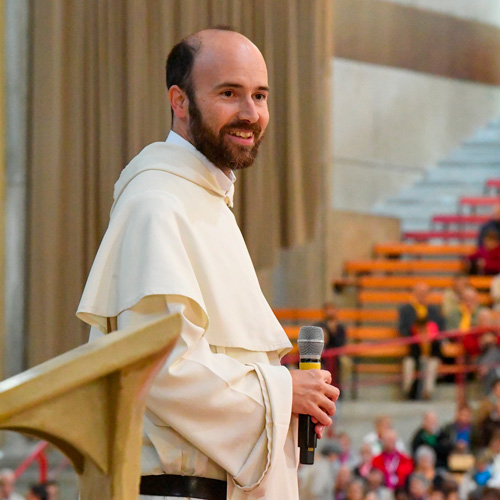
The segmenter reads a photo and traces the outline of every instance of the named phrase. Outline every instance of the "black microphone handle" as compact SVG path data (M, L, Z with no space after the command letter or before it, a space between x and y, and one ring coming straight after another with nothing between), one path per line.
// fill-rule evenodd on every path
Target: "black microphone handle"
M299 420L298 443L300 450L300 464L310 465L314 463L315 449L317 445L317 435L315 431L315 426L310 415L299 414Z

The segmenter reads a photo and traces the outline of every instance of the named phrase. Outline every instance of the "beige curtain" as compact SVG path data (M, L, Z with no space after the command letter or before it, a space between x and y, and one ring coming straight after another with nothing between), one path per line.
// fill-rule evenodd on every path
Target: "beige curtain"
M164 75L165 58L174 43L191 32L218 24L229 24L247 35L261 48L268 63L272 90L270 102L271 124L256 166L238 175L237 216L257 267L271 264L280 247L298 244L311 237L317 220L321 173L326 165L326 132L329 119L327 78L331 53L331 0L52 0L33 2L33 38L32 42L30 167L28 323L28 364L33 365L82 343L87 339L88 329L75 318L75 311L91 264L107 224L113 185L124 165L148 143L164 139L168 133L170 117Z

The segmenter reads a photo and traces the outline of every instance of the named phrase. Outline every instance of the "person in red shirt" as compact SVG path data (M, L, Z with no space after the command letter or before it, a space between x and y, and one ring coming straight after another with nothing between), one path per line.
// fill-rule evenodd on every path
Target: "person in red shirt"
M381 470L384 475L385 485L392 490L396 491L404 488L408 477L413 472L414 466L411 457L398 451L396 447L397 435L395 431L391 429L386 431L382 437L382 452L373 459L373 467Z
M466 258L466 263L470 274L489 275L495 275L500 273L500 236L496 231L490 230L485 235L483 239L483 246L478 248L476 252Z

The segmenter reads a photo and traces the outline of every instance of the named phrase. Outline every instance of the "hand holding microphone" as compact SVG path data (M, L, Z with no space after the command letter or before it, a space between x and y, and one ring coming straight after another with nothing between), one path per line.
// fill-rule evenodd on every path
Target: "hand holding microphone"
M339 395L339 390L331 385L331 375L328 371L322 370L320 361L324 343L324 336L323 331L320 327L309 326L301 328L298 339L300 358L300 370L292 370L293 397L292 412L299 415L299 432L300 464L314 464L314 452L316 445L316 436L319 426L325 427L331 424L331 417L335 412L335 402Z

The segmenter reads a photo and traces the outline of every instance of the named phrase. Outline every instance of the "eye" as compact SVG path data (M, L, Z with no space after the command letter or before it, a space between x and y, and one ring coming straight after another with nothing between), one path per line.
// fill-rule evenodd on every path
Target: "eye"
M232 97L234 94L235 93L231 90L226 90L222 92L222 95L225 97Z
M258 101L266 101L267 99L267 94L263 93L259 93L255 95L255 99Z

